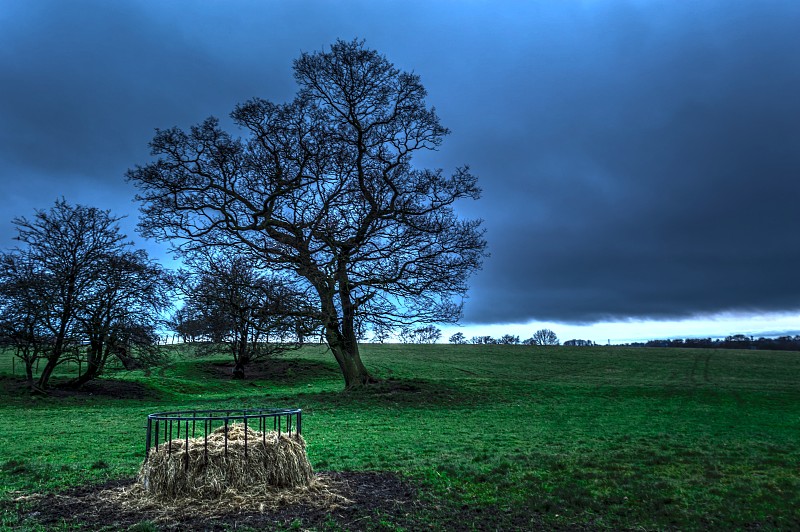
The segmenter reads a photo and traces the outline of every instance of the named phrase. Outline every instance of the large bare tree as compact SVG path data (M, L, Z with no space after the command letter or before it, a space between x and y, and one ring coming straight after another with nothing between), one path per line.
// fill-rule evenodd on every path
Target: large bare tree
M143 235L171 242L178 253L189 254L212 245L250 256L254 264L301 278L310 289L306 299L315 305L314 318L322 324L327 342L342 371L347 389L361 386L373 380L360 358L357 327L366 323L377 329L419 322L451 322L459 319L468 276L481 267L486 245L480 220L461 219L452 208L459 199L480 197L476 178L464 166L447 175L441 170L414 167L413 155L438 148L448 131L425 102L426 92L417 75L399 70L383 56L358 41L336 41L327 52L304 53L294 61L294 74L300 90L294 100L282 105L256 98L236 107L230 116L245 132L243 139L230 136L213 117L186 131L176 128L158 131L150 144L155 161L128 171L128 178L139 188L143 214L140 225Z
M41 327L50 342L46 355L47 362L39 377L38 384L39 388L46 388L53 371L79 340L78 317L82 301L91 290L100 273L98 266L104 256L119 252L125 248L125 238L115 223L119 220L108 212L92 207L78 205L72 206L61 198L50 210L38 210L32 219L20 217L13 220L18 232L16 239L24 245L15 254L22 256L35 270L42 283L36 287L42 307Z

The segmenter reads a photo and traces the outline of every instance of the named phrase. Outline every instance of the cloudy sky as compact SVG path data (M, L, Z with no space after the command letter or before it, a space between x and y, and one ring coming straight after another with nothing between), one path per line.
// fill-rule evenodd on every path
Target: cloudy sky
M401 68L419 73L444 124L453 131L440 150L419 163L448 170L469 162L484 190L483 199L460 206L462 214L484 218L491 256L473 280L464 320L467 335L511 332L526 337L542 325L552 327L562 339L577 337L606 342L670 336L717 336L740 332L758 334L800 330L800 2L795 0L593 1L252 1L0 0L0 247L14 246L11 219L49 206L59 197L128 215L123 229L139 243L166 260L165 249L134 235L137 213L133 187L123 180L126 169L150 160L147 145L156 128L187 127L211 115L225 117L237 103L255 96L286 102L295 92L290 63L303 51L318 51L338 39L363 38Z

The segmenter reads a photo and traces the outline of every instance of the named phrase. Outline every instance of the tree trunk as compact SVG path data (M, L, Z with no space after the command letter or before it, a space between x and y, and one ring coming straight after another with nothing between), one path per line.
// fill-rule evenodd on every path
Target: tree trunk
M26 378L26 382L29 388L29 389L33 389L33 358L27 358L24 360L25 364Z
M69 385L74 388L78 388L87 382L97 377L101 374L108 356L103 351L103 341L99 342L93 342L87 354L87 360L86 371L77 378L72 380Z
M58 329L51 354L47 358L48 361L45 368L40 376L38 383L38 387L44 390L48 387L50 377L64 352L67 339L67 333L69 324L73 316L72 303L73 305L73 295L75 291L75 276L71 275L68 280L68 284L64 307L60 314L60 321Z
M102 364L97 363L91 359L87 363L86 371L78 377L72 380L69 384L70 387L79 388L87 382L96 378L101 374Z
M353 341L347 343L337 328L326 326L326 336L327 342L342 372L345 382L345 389L350 390L365 386L376 381L370 374L363 364L361 360L357 342Z
M250 361L250 357L248 351L248 336L249 334L246 328L236 331L239 336L238 341L234 338L233 347L235 364L232 374L232 378L237 379L245 379L245 367Z
M241 357L235 361L235 363L232 374L232 378L239 380L245 378L245 369L246 363Z
M100 372L96 365L87 365L87 370L83 374L76 378L72 380L68 385L72 388L79 388L86 383L91 380L99 376Z
M326 316L325 328L327 341L339 365L345 380L345 389L349 390L365 386L376 381L370 374L361 361L355 329L355 307L352 302L347 267L349 256L349 250L343 249L339 257L337 267L336 278L343 317L339 320L331 295L327 302L323 297L323 312Z
M37 387L43 390L47 389L50 378L55 368L57 362L60 356L51 356L47 358L47 363L44 369L40 375Z

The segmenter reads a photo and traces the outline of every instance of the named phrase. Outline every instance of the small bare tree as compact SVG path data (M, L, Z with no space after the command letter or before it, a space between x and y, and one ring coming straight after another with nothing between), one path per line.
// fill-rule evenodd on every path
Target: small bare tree
M421 327L406 327L401 330L400 337L404 343L423 344L432 344L437 342L441 337L441 330L433 325L428 325Z
M504 334L498 341L499 344L508 345L515 345L520 343L519 336L507 334Z
M188 263L194 268L189 272L184 272L186 303L181 312L196 328L195 335L204 338L212 344L226 344L234 359L233 378L244 378L246 367L254 361L283 353L301 346L305 337L311 335L318 326L309 319L303 295L293 289L278 277L260 272L245 257L217 255L205 253L203 260L193 260Z
M455 333L449 337L449 342L453 344L466 344L468 343L464 333L460 332Z
M532 337L524 342L525 344L530 345L539 345L544 346L555 345L559 345L559 341L556 335L552 330L546 329L541 329L536 331Z

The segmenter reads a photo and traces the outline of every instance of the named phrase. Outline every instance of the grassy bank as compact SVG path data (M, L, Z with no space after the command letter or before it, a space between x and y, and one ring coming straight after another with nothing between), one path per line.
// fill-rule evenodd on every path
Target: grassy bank
M138 372L115 372L120 398L103 395L33 398L20 394L7 357L1 360L0 500L14 491L41 492L135 474L143 456L144 422L147 413L182 408L298 406L304 409L303 426L312 465L319 470L390 470L412 477L444 502L535 514L551 524L588 524L596 527L705 528L800 528L800 353L778 352L587 347L365 345L362 353L369 369L388 382L372 391L341 394L342 382L332 357L319 348L306 348L296 356L278 361L273 369L246 381L228 381L216 365L225 358L194 358L176 353L172 366L148 376ZM13 516L5 515L6 524L13 524Z

